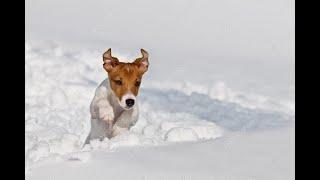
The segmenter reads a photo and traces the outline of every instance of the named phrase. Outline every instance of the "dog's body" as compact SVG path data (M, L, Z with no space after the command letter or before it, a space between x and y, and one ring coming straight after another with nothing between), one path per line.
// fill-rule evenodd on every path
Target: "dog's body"
M149 63L148 60L148 53L142 49L141 50L143 57L137 59L132 63L125 63L119 62L117 58L111 56L111 48L103 54L104 68L108 73L109 78L106 78L97 88L93 99L90 106L91 120L91 130L85 144L89 143L93 139L98 139L102 140L106 137L111 138L121 133L130 129L137 122L139 114L136 99L143 74L147 71Z
M117 101L117 98L111 89L109 83L109 79L107 78L102 82L96 90L95 95L92 101L90 106L91 120L91 126L90 139L99 139L101 140L106 137L113 137L117 135L123 131L127 130L137 122L138 118L138 104L129 110L125 110L121 107ZM107 118L114 119L115 123L113 125L111 130L107 121L106 123L100 116L106 116Z

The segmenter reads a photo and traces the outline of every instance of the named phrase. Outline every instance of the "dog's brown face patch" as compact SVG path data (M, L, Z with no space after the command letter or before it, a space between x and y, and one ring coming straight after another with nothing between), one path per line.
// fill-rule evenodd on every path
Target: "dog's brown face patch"
M130 92L136 96L137 96L141 81L142 77L142 74L138 72L138 68L135 64L129 63L118 63L120 64L116 66L113 71L109 72L108 73L110 85L112 89L120 101L122 97L126 93Z
M104 53L103 57L104 61L104 65L103 66L104 68L107 72L109 77L109 81L111 88L120 101L125 94L130 92L136 96L138 95L138 93L142 78L143 74L147 71L149 63L148 62L148 55L146 51L142 50L141 50L143 57L141 58L137 58L134 62L130 63L126 63L120 62L119 61L116 57L112 57L111 54L111 49L110 49Z

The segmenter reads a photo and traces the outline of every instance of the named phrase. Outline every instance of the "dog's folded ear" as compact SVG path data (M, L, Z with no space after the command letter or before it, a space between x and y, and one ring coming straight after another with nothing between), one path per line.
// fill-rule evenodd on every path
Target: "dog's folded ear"
M148 52L143 49L141 49L141 53L143 57L142 58L148 59L149 55Z
M141 51L142 57L135 60L134 62L138 67L140 72L143 73L147 71L148 70L149 62L148 60L149 56L148 52L143 49L141 49Z
M103 55L103 60L104 64L103 65L104 69L108 72L112 71L113 68L119 64L119 60L111 55L111 48L109 48Z

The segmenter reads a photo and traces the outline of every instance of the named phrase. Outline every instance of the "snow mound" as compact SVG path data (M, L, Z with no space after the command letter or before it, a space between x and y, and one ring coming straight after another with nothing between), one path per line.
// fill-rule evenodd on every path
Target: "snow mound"
M199 119L191 114L183 113L179 113L149 112L147 116L144 117L142 116L134 127L129 131L119 135L111 139L105 138L103 141L93 140L87 145L85 145L84 150L98 150L96 149L112 150L119 147L132 146L139 146L162 145L167 144L170 142L177 142L192 141L213 139L219 137L223 136L223 129L215 124L215 123L204 120Z
M198 135L197 134L193 129L189 128L176 127L178 128L173 128L169 130L167 134L165 136L165 140L171 142L188 141L195 141L199 139Z
M214 123L206 121L200 120L193 120L191 121L180 121L168 122L164 122L161 124L161 128L167 130L166 137L166 139L172 139L175 134L179 136L183 136L188 134L191 135L195 135L196 139L194 140L203 139L209 139L218 137L222 135L222 129L219 127Z

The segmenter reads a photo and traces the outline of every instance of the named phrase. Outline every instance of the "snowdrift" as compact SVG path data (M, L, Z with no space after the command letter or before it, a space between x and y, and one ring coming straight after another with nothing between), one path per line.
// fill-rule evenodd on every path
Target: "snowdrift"
M222 82L213 82L210 87L201 86L186 82L178 83L172 82L166 83L144 80L139 94L140 116L138 122L130 131L110 140L94 141L82 148L83 143L90 129L89 105L95 89L100 82L105 78L106 74L101 67L100 52L76 52L64 51L58 46L49 45L44 48L33 47L26 43L26 116L25 120L26 128L26 142L25 155L27 173L36 162L49 159L59 159L64 157L86 161L89 155L81 152L88 152L95 150L114 151L117 147L138 146L154 146L191 141L202 141L221 137L226 132L249 132L263 129L285 127L293 122L292 105L275 101L270 98L259 96L242 94L238 92L234 92ZM274 111L273 107L277 107L278 111Z

